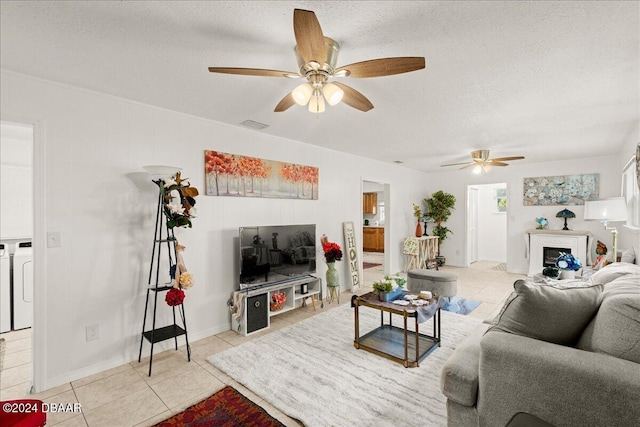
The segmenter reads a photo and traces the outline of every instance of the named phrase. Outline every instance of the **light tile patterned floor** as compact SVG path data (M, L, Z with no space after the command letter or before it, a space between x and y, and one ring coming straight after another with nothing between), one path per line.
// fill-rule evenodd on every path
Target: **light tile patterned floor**
M336 301L330 304L325 302L323 309L318 303L315 313L310 306L285 313L272 318L272 328L245 338L230 330L192 343L192 363L187 362L184 345L177 351L168 351L154 355L153 375L148 378L148 356L141 363L133 362L33 395L27 395L30 371L30 350L31 336L30 329L1 334L7 341L3 369L0 373L0 400L30 397L57 403L81 403L82 414L49 413L47 426L150 426L169 417L202 400L229 384L261 406L287 426L299 426L298 422L284 415L261 398L206 362L206 358L211 355L338 306ZM513 282L523 276L491 269L499 263L482 261L473 264L469 269L444 266L440 270L455 273L458 277L458 296L483 302L470 316L484 319L497 312L505 298L511 293ZM369 292L372 283L384 277L383 265L363 270L363 287L358 293ZM364 253L363 261L383 263L383 254ZM343 292L340 299L341 304L349 303L351 292Z

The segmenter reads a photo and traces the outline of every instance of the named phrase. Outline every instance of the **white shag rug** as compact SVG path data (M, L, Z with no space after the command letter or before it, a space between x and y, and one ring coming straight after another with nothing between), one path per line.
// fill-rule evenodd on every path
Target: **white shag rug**
M443 311L441 321L442 345L425 358L417 368L405 368L398 363L354 347L354 313L349 303L207 358L210 363L289 416L299 420L309 427L352 426L446 426L445 398L441 393L439 383L442 366L458 344L480 324L482 320ZM379 327L380 312L363 306L360 310L360 335ZM432 334L434 324L430 321L420 325L421 332ZM394 325L401 326L401 316L394 316Z

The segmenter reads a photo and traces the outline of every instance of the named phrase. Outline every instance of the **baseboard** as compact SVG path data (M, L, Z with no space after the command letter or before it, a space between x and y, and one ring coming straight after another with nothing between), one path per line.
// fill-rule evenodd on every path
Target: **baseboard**
M43 391L93 375L133 362L137 363L139 351L139 335L135 340L134 348L130 351L128 356L119 356L106 360L50 378L45 378L42 390L37 390L37 392ZM193 333L189 333L189 341L191 345L199 340L213 336L229 330L231 326L230 322L211 328ZM168 340L154 345L154 354L158 354L164 351L175 348L173 340ZM145 341L143 348L142 357L148 356L149 348L149 343ZM181 336L179 339L179 346L184 346L185 340Z

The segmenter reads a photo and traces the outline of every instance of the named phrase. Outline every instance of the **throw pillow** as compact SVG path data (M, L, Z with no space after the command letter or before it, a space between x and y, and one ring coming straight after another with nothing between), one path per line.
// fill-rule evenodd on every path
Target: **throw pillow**
M497 323L487 331L502 331L562 345L572 345L576 343L584 330L595 314L601 301L602 286L581 287L573 288L559 288L546 285L536 284L519 280L514 283L515 290L514 295L508 299L502 311L496 319Z
M629 263L633 264L635 261L636 255L635 257L635 252L633 247L631 247L622 252L621 258L621 262Z
M634 362L640 363L640 294L619 294L605 296L597 314L584 331L577 345L578 348L588 351L602 353Z

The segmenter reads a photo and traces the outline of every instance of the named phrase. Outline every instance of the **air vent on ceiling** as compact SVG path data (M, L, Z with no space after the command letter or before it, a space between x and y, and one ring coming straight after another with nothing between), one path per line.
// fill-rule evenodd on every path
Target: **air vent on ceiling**
M241 121L240 125L250 128L258 130L264 129L270 126L259 122L258 122L251 120L246 120L242 122Z

